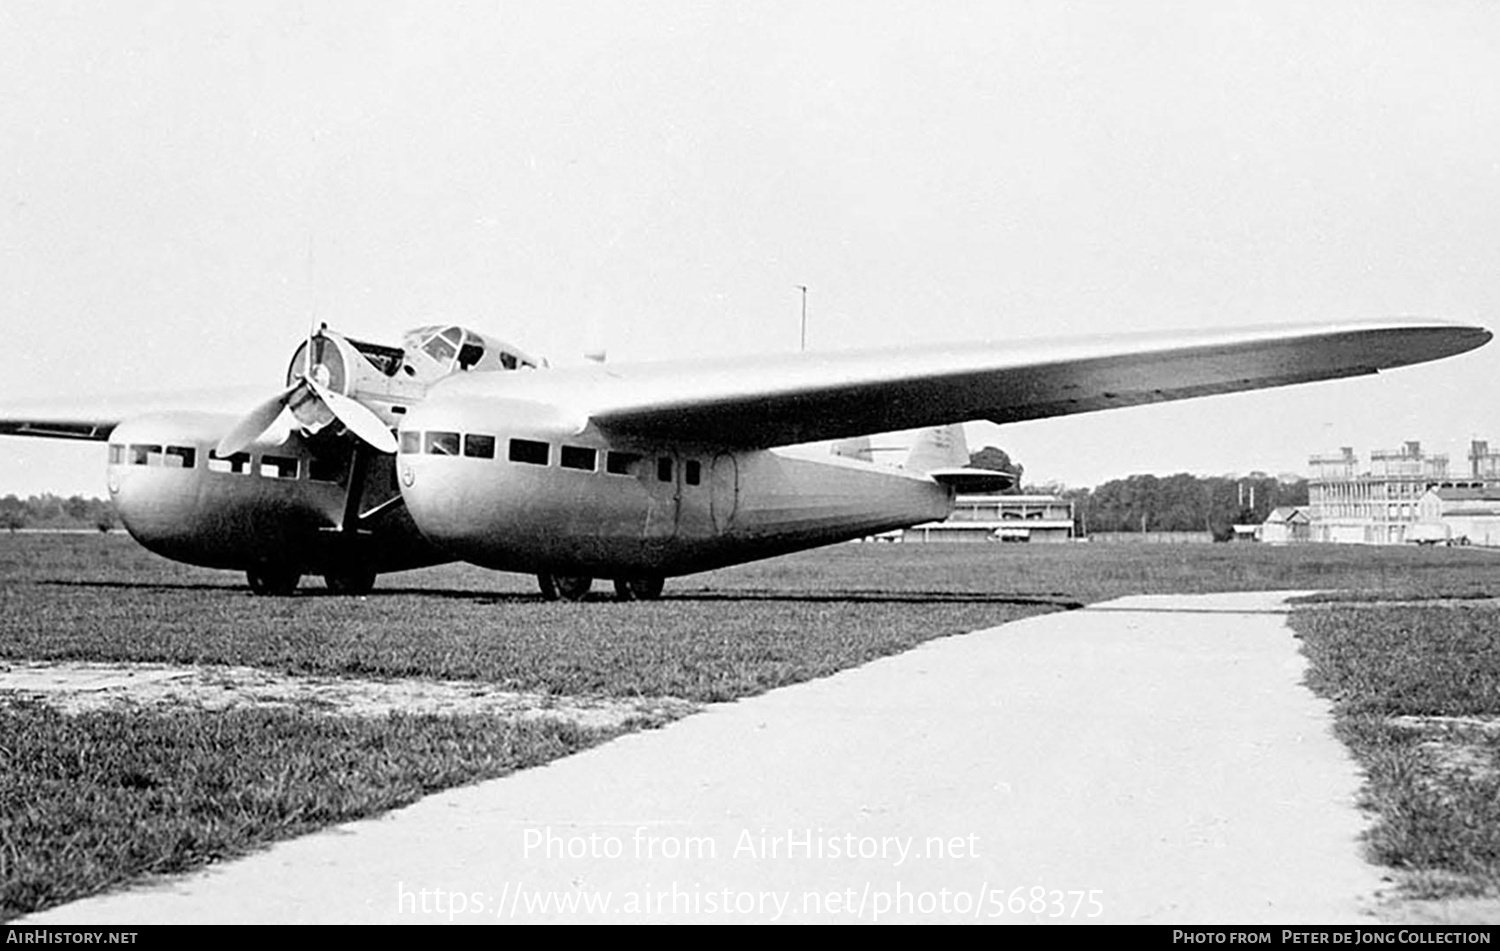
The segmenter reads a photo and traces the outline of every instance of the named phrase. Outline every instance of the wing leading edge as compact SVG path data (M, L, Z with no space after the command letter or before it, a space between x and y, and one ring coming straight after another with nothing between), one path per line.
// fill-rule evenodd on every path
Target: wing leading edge
M265 399L262 388L236 387L221 389L74 398L40 401L27 401L0 407L0 435L95 441L105 441L116 426L125 419L147 413L182 411L217 412L241 414L256 401Z
M606 431L640 438L703 443L738 448L760 448L982 419L1005 423L1367 374L1458 354L1485 344L1493 335L1485 328L1449 323L1408 321L1319 327L1268 327L1226 332L1195 332L1053 341L824 354L799 354L695 363L621 365L567 380L533 378L538 386L566 385L568 392L545 393Z

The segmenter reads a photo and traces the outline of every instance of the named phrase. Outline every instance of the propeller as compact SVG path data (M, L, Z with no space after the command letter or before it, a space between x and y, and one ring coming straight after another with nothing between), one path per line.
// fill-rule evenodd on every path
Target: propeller
M383 421L372 411L357 401L329 388L319 374L323 365L313 363L313 342L324 343L324 337L310 337L304 370L297 382L282 392L254 408L221 439L215 451L221 457L241 452L270 428L288 406L303 425L316 428L336 419L348 431L383 453L395 453L398 447L397 441Z

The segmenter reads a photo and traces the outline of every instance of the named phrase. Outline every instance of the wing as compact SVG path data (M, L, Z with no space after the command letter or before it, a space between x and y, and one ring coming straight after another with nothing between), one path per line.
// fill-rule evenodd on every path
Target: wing
M0 435L104 441L122 420L147 413L189 410L242 414L265 396L264 388L243 388L139 394L115 397L105 396L22 402L0 406Z
M982 419L1004 423L1366 374L1464 352L1486 343L1492 334L1483 328L1449 323L1406 321L1319 327L1264 327L1233 331L1172 333L1009 344L947 345L908 350L789 355L689 363L627 365L530 374L520 395L555 405L611 434L740 448L759 448Z

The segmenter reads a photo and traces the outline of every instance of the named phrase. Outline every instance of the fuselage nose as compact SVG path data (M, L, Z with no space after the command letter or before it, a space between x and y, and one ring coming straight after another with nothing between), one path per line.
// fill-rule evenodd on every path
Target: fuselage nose
M512 494L505 487L507 473L499 463L508 458L510 433L517 425L510 407L434 395L422 404L412 408L401 423L396 465L400 491L413 521L430 542L462 559L483 560L475 546L481 539L494 537L493 528Z
M233 424L232 418L196 414L161 414L135 418L122 423L110 434L107 483L115 509L129 533L150 550L174 550L196 532L201 488L199 474L208 463L206 447Z
M213 448L238 420L218 414L166 413L133 418L122 423L110 435L107 483L114 506L128 532L147 549L172 559L210 567L238 568L270 558L297 560L321 527L329 525L340 500L334 486L318 487L325 491L300 490L306 461L289 436L287 445L259 444L223 460L214 455Z
M462 390L451 394L433 396L409 412L401 425L397 475L407 510L425 538L451 556L496 569L531 571L547 565L576 564L619 528L613 522L635 511L630 498L635 480L604 476L602 440L553 405Z

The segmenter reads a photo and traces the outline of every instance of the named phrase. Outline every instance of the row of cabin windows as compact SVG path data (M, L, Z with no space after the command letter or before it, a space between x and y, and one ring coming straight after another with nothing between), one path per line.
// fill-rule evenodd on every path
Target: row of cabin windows
M407 431L400 434L400 453L460 456L493 460L498 453L495 436L441 431L428 431L424 433ZM551 465L552 448L549 443L513 437L508 443L506 456L510 462L542 466ZM565 444L559 447L558 461L561 468L592 472L598 469L599 449ZM607 449L604 453L604 472L617 475L635 475L644 458L641 454ZM688 460L684 462L683 479L688 485L699 485L702 479L702 466L699 460ZM672 457L658 457L657 462L657 478L663 482L671 482L674 478Z
M301 459L265 454L252 459L250 454L243 452L221 457L217 452L209 450L206 467L212 472L248 475L257 473L261 477L295 481L301 474ZM197 450L193 447L152 444L110 444L109 449L109 464L187 469L196 468ZM347 469L347 460L326 460L314 458L308 460L308 476L311 481L337 482Z

